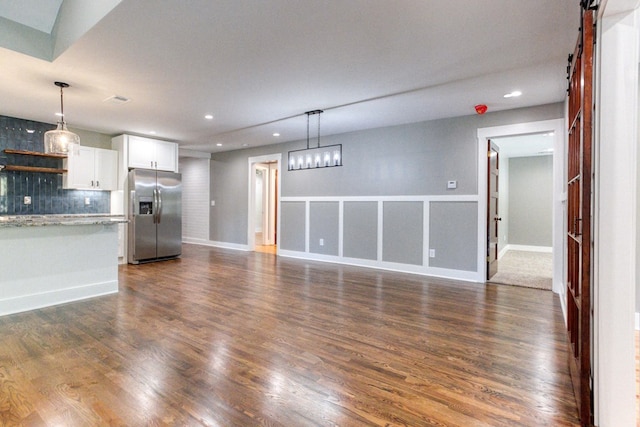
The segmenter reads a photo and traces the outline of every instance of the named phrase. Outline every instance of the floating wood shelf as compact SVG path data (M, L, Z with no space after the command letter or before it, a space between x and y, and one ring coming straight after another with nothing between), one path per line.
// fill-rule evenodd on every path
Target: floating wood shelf
M62 169L42 167L29 166L11 165L6 165L3 170L6 171L13 171L34 172L47 173L62 174L67 172L67 169Z
M9 149L5 149L4 152L7 154L15 154L33 156L53 158L63 159L68 157L66 154L54 154L50 153L38 152L22 150Z

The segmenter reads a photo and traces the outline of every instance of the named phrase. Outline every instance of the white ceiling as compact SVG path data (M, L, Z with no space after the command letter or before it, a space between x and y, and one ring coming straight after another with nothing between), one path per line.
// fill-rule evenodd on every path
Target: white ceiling
M579 10L575 0L214 0L123 0L92 27L82 34L50 62L0 47L0 114L54 123L60 95L53 82L61 79L72 86L65 90L65 114L69 126L112 134L156 132L156 137L179 141L181 147L214 152L306 138L306 110L322 109L322 135L442 118L474 114L474 104L487 103L489 112L563 101L566 92L566 55L572 51L578 34ZM78 4L85 8L101 0L64 1L61 10ZM114 94L132 99L120 105L103 101ZM522 97L505 99L503 95L514 90L523 91ZM68 27L83 19L79 12L74 21L62 20ZM208 113L215 115L212 121L203 118Z

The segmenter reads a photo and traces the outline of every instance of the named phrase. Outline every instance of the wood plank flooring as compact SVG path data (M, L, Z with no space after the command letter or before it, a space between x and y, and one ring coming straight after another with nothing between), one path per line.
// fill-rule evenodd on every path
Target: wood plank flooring
M473 284L383 271L281 258L268 254L233 251L184 244L182 259L121 268L119 294L0 318L0 426L254 426L575 426L579 423L567 365L565 329L557 296L550 292L517 287Z

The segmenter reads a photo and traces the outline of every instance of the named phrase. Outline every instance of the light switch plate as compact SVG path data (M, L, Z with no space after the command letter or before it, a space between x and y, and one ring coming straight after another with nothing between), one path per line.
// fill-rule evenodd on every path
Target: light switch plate
M452 180L447 182L447 188L450 189L456 189L457 187L457 182L456 180Z
M31 196L24 196L23 203L26 205L30 205L32 202Z

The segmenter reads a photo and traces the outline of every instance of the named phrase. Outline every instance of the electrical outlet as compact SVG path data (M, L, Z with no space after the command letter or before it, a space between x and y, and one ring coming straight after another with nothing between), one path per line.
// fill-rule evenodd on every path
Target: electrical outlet
M319 240L319 244L320 246L324 246L324 239L322 238L320 239Z
M84 202L85 206L91 205L90 204L90 199L89 197L85 197L84 200Z
M26 205L31 205L32 201L31 196L24 196L23 203Z
M435 258L436 254L435 256L435 249L430 249L429 252L429 257L431 258Z
M215 200L211 200L211 205L212 207L215 206Z

